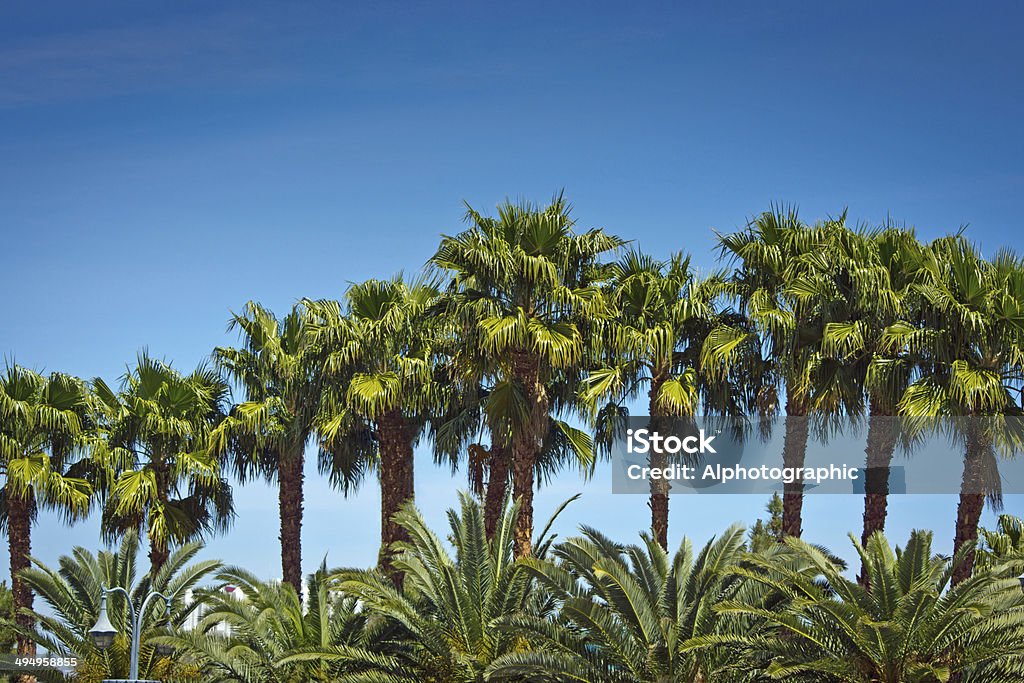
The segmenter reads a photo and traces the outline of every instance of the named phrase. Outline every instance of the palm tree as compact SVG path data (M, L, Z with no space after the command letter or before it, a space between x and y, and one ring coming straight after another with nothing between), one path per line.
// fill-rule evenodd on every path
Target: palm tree
M209 591L203 596L202 615L195 629L178 631L158 637L154 642L174 647L178 658L195 666L206 683L291 683L295 681L337 681L342 675L359 671L349 663L358 660L379 661L365 646L386 633L386 629L370 623L371 619L353 598L340 595L324 565L306 581L307 604L288 582L263 582L241 567L229 567L217 575L223 587L232 587L231 592L220 590Z
M42 598L47 607L31 614L39 624L21 632L56 657L74 656L79 660L75 680L85 683L97 683L104 679L125 679L129 671L131 624L124 596L114 595L107 598L108 615L118 632L111 647L102 651L97 649L89 633L98 620L103 588L121 587L128 591L135 609L140 609L144 598L153 590L172 597L172 611L168 614L153 600L144 617L140 645L140 675L147 679L198 680L197 670L187 664L156 653L157 638L171 629L181 629L201 602L189 598L201 582L221 566L216 560L193 561L203 547L197 543L187 543L170 553L159 572L139 576L138 537L134 532L127 532L116 550L102 550L95 554L81 547L75 547L70 555L60 556L57 567L50 567L35 559L31 568L22 571L23 580Z
M878 232L852 234L844 255L853 292L853 313L847 322L827 324L823 346L846 362L864 369L862 384L868 403L868 424L865 478L865 494L861 542L863 546L874 533L884 531L887 512L890 466L899 438L899 429L896 423L897 406L913 376L913 363L905 353L883 347L885 329L911 311L915 297L911 287L921 256L921 246L913 232L888 226Z
M666 264L638 251L630 251L611 267L612 279L608 287L608 300L616 314L605 325L604 357L608 362L590 373L584 383L582 399L595 410L609 401L618 403L636 397L647 386L648 411L654 424L668 419L695 416L702 397L707 408L735 408L737 396L728 382L706 382L700 369L700 353L709 332L723 322L724 315L715 307L719 276L700 281L691 268L689 258L676 253ZM663 548L668 548L669 481L652 478L649 505L652 516L651 533ZM666 455L651 453L651 467L665 467ZM665 432L667 425L653 428Z
M744 557L744 529L735 526L704 546L695 558L690 542L684 539L675 554L669 555L653 537L643 533L643 545L619 545L592 528L584 528L582 537L570 539L552 548L552 562L531 558L524 564L561 607L557 620L547 620L527 615L511 619L512 625L532 643L528 650L503 656L491 667L494 674L551 680L688 683L718 680L738 664L729 652L695 646L704 638L723 634L740 625L717 613L715 604L737 594L743 586L732 568Z
M813 408L820 413L846 412L855 416L861 414L861 404L866 402L868 407L863 526L861 541L865 545L872 534L884 529L888 498L890 467L900 431L896 422L896 407L912 376L913 364L905 354L886 352L881 348L885 328L905 315L912 299L910 288L920 255L920 246L912 232L889 226L879 230L849 230L841 220L826 223L828 238L823 248L808 260L816 275L811 282L826 283L827 288L804 288L829 305L822 307L824 322L815 374L818 378ZM821 377L832 377L831 381L822 382Z
M347 571L337 574L338 586L345 594L355 597L367 612L398 626L396 641L377 640L382 653L359 664L368 671L364 679L394 682L443 681L454 683L476 683L485 679L495 660L522 647L521 636L506 627L511 617L527 613L543 619L551 604L533 593L529 575L515 559L515 522L519 506L505 506L493 540L486 539L482 507L469 494L460 495L460 511L449 510L450 542L455 552L454 558L412 504L407 504L395 518L408 531L409 541L401 543L392 562L407 576L403 590L399 590L379 571ZM546 529L537 543L538 555L549 545ZM318 655L332 658L329 652Z
M422 279L408 282L399 277L388 280L371 280L351 286L347 294L347 310L344 315L337 301L306 302L317 322L316 343L324 349L326 373L343 379L327 386L317 425L319 438L328 452L340 442L352 440L353 432L373 434L381 491L381 566L389 570L392 543L405 539L405 531L393 518L401 507L414 497L414 449L429 419L436 413L443 386L435 378L434 330L439 321L426 313L439 294L431 283Z
M1021 416L1021 409L1011 393L1017 389L1024 366L1021 343L1024 338L1024 322L1019 313L1024 307L1024 266L1015 256L1004 252L988 263L960 235L938 239L927 247L913 288L920 299L917 319L897 322L887 328L883 342L894 350L907 353L915 363L917 376L899 402L899 413L926 426L948 426L964 448L964 470L957 515L954 552L965 552L965 561L957 566L953 579L956 584L970 576L974 559L974 545L986 496L997 506L1001 498L994 458L1001 449L1019 450L1020 442L1008 442L1016 433L999 420L1002 416Z
M232 315L230 327L238 330L243 342L241 348L219 347L214 350L214 361L244 390L245 400L232 408L229 415L216 429L213 436L214 448L221 453L231 453L233 469L243 483L257 476L278 485L282 578L298 592L302 588L302 536L305 449L313 431L322 393L323 372L312 342L312 327L305 307L297 304L282 320L258 303L249 301L243 313Z
M69 523L87 516L93 501L93 488L84 476L88 474L88 468L81 458L86 441L92 434L94 425L91 416L89 392L79 379L60 373L45 376L16 365L9 365L0 379L0 469L4 482L0 494L0 522L8 534L13 601L17 622L22 631L32 627L33 594L20 574L30 564L32 524L39 509L54 509ZM34 655L34 644L23 636L18 641L18 654Z
M767 347L772 380L782 380L786 391L786 427L783 449L784 464L788 467L800 467L804 461L808 436L807 416L810 410L809 388L805 379L812 349L805 344L800 329L810 325L806 315L798 316L787 288L791 283L789 265L802 253L808 253L820 240L799 218L795 209L786 211L779 207L763 213L749 223L744 230L730 235L719 236L720 254L740 263L733 275L734 287L742 313L755 327L756 333L721 325L710 335L704 353L704 365L713 373L716 369L721 377L735 365L734 357L753 340ZM785 485L783 534L800 536L803 492L802 481Z
M600 258L622 246L623 241L596 228L577 234L565 196L559 195L544 209L527 203L499 205L497 218L484 216L467 206L468 229L454 236L445 236L430 263L451 275L448 291L458 321L477 327L479 349L492 357L494 381L485 411L510 427L513 495L522 505L516 535L518 554L530 555L533 530L533 492L536 467L550 429L551 399L546 388L556 373L576 374L584 361L587 322L603 314L606 307L598 285L607 277Z
M123 376L120 391L115 393L101 378L93 380L94 390L104 410L102 429L107 449L122 468L112 486L104 512L103 529L106 537L117 537L130 530L145 530L150 548L151 573L155 576L167 559L172 545L203 538L206 534L226 529L233 518L233 505L230 487L221 474L221 463L210 448L210 434L223 418L228 388L219 375L203 365L186 376L165 362L152 359L144 351L138 358L137 365Z
M931 533L914 531L905 548L892 550L882 533L873 534L866 547L850 536L869 574L866 586L846 577L838 566L818 549L795 538L785 540L792 550L817 571L797 571L767 557L750 556L746 567L738 570L747 580L760 583L780 597L772 609L738 600L723 601L717 608L723 618L731 615L765 620L772 629L751 634L734 634L716 641L738 649L770 679L800 682L836 681L878 683L949 681L960 675L962 680L991 683L1017 681L1024 675L1024 599L1017 576L1024 568L1024 562L1010 563L953 586L950 581L956 565L966 560L964 553L952 560L931 554Z
M976 551L976 567L980 570L984 571L1000 563L1011 559L1024 557L1024 520L1010 514L1003 514L998 517L996 529L980 529L980 541Z
M795 210L772 209L753 220L744 231L719 237L721 252L740 264L727 288L739 300L740 309L759 334L767 352L768 369L755 363L755 385L764 385L778 379L786 389L786 412L783 457L784 467L804 467L811 417L834 418L844 413L855 417L863 411L863 364L851 363L826 342L826 331L849 328L857 323L851 304L855 294L852 274L865 277L850 266L849 259L837 257L848 248L852 234L845 225L846 213L810 227L801 222ZM752 333L722 325L709 335L703 356L709 372L727 372L740 353L748 353ZM801 536L804 482L797 480L784 485L783 535Z

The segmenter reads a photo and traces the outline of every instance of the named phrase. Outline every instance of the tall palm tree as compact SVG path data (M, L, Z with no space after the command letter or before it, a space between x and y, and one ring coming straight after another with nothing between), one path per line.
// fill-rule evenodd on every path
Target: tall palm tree
M704 546L696 555L686 538L671 556L651 535L643 534L643 545L621 546L593 529L584 528L582 537L570 539L553 547L551 562L530 558L524 564L561 607L558 620L542 619L528 615L511 618L511 623L532 645L524 651L507 654L494 663L492 672L518 680L603 681L684 683L723 680L722 675L739 664L731 652L700 647L703 639L741 630L740 624L720 615L714 607L721 601L737 595L744 587L733 569L744 557L744 529L735 526Z
M25 634L55 657L75 656L79 659L74 681L97 683L104 679L122 679L128 676L132 632L129 610L122 594L107 597L108 616L118 631L110 648L102 651L96 647L89 632L98 621L103 588L121 587L129 592L135 610L141 609L143 601L152 590L171 596L171 613L164 613L161 601L151 601L144 619L140 645L140 674L147 679L198 680L197 672L190 665L159 654L156 649L158 637L172 629L180 629L202 602L189 596L208 577L221 566L217 560L193 561L203 547L197 543L187 543L170 553L159 573L139 576L138 535L129 531L115 550L102 550L95 554L82 547L74 547L70 554L59 557L57 566L51 567L33 558L33 567L23 571L23 579L42 599L47 607L32 614L39 623Z
M906 390L899 404L900 414L932 424L938 418L944 418L964 448L964 470L957 515L954 550L966 552L966 560L957 566L952 580L957 584L971 575L979 522L987 496L996 505L1000 500L1000 488L994 458L1001 449L1019 450L1020 442L1008 442L1018 430L1006 428L1000 417L1023 414L1012 392L1018 391L1024 362L1021 350L1024 332L1024 263L1005 251L989 263L961 235L940 238L927 247L914 289L921 299L917 319L897 322L886 329L885 342L890 348L907 352L916 364L917 378Z
M233 469L242 482L257 477L277 483L280 531L282 578L298 592L302 588L302 548L301 537L303 517L305 448L313 432L322 394L323 375L320 360L312 344L312 329L306 308L299 303L282 320L258 303L249 301L241 314L232 315L230 327L239 331L243 343L240 348L219 347L214 350L214 361L243 389L245 400L233 407L228 416L216 429L213 436L214 448L221 453L230 453Z
M370 432L373 439L381 491L381 566L390 569L391 545L406 538L404 530L393 517L414 495L414 449L428 421L437 411L438 397L445 387L435 379L435 354L433 348L437 319L427 313L439 293L427 279L409 281L397 277L387 280L371 280L351 286L347 294L347 307L344 315L338 301L307 302L317 326L316 343L324 348L326 372L343 378L342 382L329 384L318 420L318 435L329 451L333 444L352 438L352 432ZM399 572L391 572L399 580Z
M89 393L86 386L78 379L58 372L46 376L16 365L8 365L0 381L0 469L4 482L0 492L0 521L8 536L14 609L18 625L23 629L31 629L33 598L31 589L20 573L30 565L32 525L39 509L56 510L68 523L83 518L88 512L93 501L93 487L84 476L87 472L81 458L86 441L93 433ZM35 654L34 644L23 635L18 640L18 654Z
M103 529L107 537L117 537L131 530L145 531L150 548L151 573L155 576L168 558L172 545L186 543L227 528L234 515L230 485L222 475L221 464L209 445L211 432L223 418L229 389L219 374L202 365L187 375L143 352L138 357L137 365L123 376L120 389L117 393L100 378L93 380L94 391L103 408L102 429L107 448L122 468L112 485L104 512Z
M602 258L622 245L624 241L597 228L576 234L566 199L560 194L546 207L507 202L498 207L498 217L485 216L468 206L466 218L471 227L455 236L445 236L430 263L450 275L449 292L459 319L479 328L479 348L498 363L493 370L496 380L488 397L486 411L509 424L514 497L522 502L516 535L518 554L527 555L531 553L535 470L549 432L552 403L546 387L554 375L563 372L572 375L581 368L586 344L584 332L589 320L602 315L606 308L599 286L606 276Z
M865 545L872 534L884 529L888 501L889 471L900 433L896 420L896 406L912 377L913 364L906 354L887 352L882 347L882 338L886 327L905 315L913 299L910 288L920 256L920 246L912 232L889 226L879 230L849 230L841 220L826 224L828 239L823 249L807 259L817 273L813 281L828 283L834 290L810 290L831 298L831 303L822 309L824 321L816 372L818 379L813 407L819 412L860 414L862 401L868 405L863 526L861 541ZM820 378L827 375L835 379L822 384ZM862 570L861 577L866 581L866 571Z
M712 332L704 349L704 362L709 371L726 372L736 364L738 355L747 351L751 339L758 335L757 343L764 346L768 361L767 373L761 377L783 383L786 394L786 414L783 453L784 467L802 468L806 456L812 401L811 374L817 360L822 331L822 322L818 306L825 282L824 278L808 279L811 269L806 260L821 252L826 236L820 228L806 225L794 210L774 207L754 218L741 232L719 236L720 253L737 264L730 288L738 300L740 310L757 332L722 325ZM783 534L799 537L802 527L803 482L785 483Z
M595 410L609 401L619 402L636 397L647 387L648 412L654 424L667 419L696 416L702 398L707 408L729 409L738 407L737 394L727 381L706 382L700 367L700 354L709 332L723 322L724 314L715 307L719 276L700 281L691 268L689 258L677 253L667 262L661 262L636 250L628 252L611 267L612 276L607 295L615 314L604 326L604 364L588 374L581 398ZM669 481L652 479L649 503L652 535L664 549L668 545ZM651 467L665 467L666 455L651 453Z
M768 557L750 556L738 572L748 580L760 583L779 596L771 609L730 599L717 605L723 619L731 615L764 619L772 630L734 634L716 641L734 648L769 679L798 682L841 681L852 683L931 682L958 680L992 683L1018 681L1024 674L1024 599L1017 576L1024 570L1024 562L1017 560L953 586L949 582L957 564L965 559L962 553L954 560L931 554L931 533L915 531L904 548L892 549L882 534L873 534L865 548L850 536L869 574L866 586L845 576L841 567L813 546L794 538L785 540L792 550L816 571L797 571Z

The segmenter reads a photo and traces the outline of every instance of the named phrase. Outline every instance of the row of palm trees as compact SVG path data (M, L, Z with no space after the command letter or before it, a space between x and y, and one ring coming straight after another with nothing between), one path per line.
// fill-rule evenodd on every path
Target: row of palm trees
M533 495L538 483L567 465L589 472L620 429L630 404L645 395L652 421L704 413L769 418L785 407L784 463L802 465L812 420L867 416L868 475L862 543L884 527L888 487L887 469L897 446L890 418L1019 415L1024 323L1024 264L1006 251L987 261L960 233L926 243L902 228L849 229L845 215L806 225L795 211L775 206L735 233L718 236L723 269L700 276L682 254L661 262L602 229L578 229L561 194L546 206L505 202L492 217L467 208L467 229L443 238L424 275L353 284L342 301L302 299L282 317L251 301L230 320L242 343L213 350L212 362L188 374L143 352L117 388L56 373L47 377L13 365L0 383L0 459L5 477L0 509L9 539L14 597L26 628L33 598L20 576L31 551L31 526L38 509L55 509L72 522L100 506L106 536L145 531L153 572L158 572L174 547L225 528L234 514L228 477L272 481L279 493L282 576L297 592L302 582L303 476L307 445L316 444L320 472L345 492L375 472L381 485L381 566L398 586L406 572L394 562L393 548L410 537L396 515L414 495L413 450L428 439L438 462L457 467L464 461L473 491L484 501L485 532L495 535L506 497L518 502L513 545L519 558L533 555ZM984 494L966 479L957 514L955 548L967 553L953 581L969 578ZM668 548L668 490L656 481L650 494L651 535L662 548ZM802 528L802 484L787 484L783 498L783 534L799 538ZM966 466L991 456L1000 445L978 429L961 433ZM231 405L231 385L241 392Z
M780 543L733 526L698 548L685 538L670 553L646 531L637 543L621 544L589 526L558 544L544 531L537 536L531 558L515 558L516 505L501 509L493 538L488 538L483 507L476 497L464 493L457 509L449 510L447 541L428 527L414 505L403 506L394 520L408 535L391 562L407 576L401 589L380 569L319 569L307 578L305 600L288 583L261 580L245 569L195 559L200 545L189 543L172 552L160 573L136 578L138 538L130 533L118 549L93 553L78 547L54 568L37 561L24 578L51 608L40 612L30 637L56 656L77 658L75 681L89 683L123 677L128 665L128 612L125 600L108 601L109 617L119 632L110 648L99 651L88 634L100 610L101 586L123 586L137 608L149 589L170 596L170 607L148 610L141 638L140 670L145 679L213 683L290 683L297 681L391 683L512 681L614 683L747 683L774 680L814 683L940 682L1011 683L1024 677L1024 595L1017 577L1024 568L1019 519L1005 516L980 546L982 562L971 578L953 586L950 578L965 554L949 559L932 553L930 532L916 530L902 547L892 548L880 532L863 545L850 536L870 578L865 584L847 577L843 563L826 551L791 536Z

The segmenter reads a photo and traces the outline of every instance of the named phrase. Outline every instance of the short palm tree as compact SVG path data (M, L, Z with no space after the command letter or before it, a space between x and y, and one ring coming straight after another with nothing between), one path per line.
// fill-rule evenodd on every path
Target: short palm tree
M214 431L212 442L217 452L230 454L234 471L243 483L256 476L277 484L280 533L282 576L298 592L302 584L302 555L301 534L303 517L305 448L313 431L322 393L322 368L311 342L311 326L305 306L296 305L282 320L257 302L247 302L243 313L232 316L231 327L238 330L243 342L241 348L219 347L214 350L213 359L243 389L245 400L232 408L229 415Z
M76 546L69 555L61 556L56 567L50 567L35 559L32 566L22 572L23 579L42 599L46 607L33 613L37 625L23 633L53 655L59 657L75 656L79 659L75 681L97 683L103 679L122 679L128 677L131 633L130 615L123 595L113 594L107 598L108 616L118 632L110 648L102 651L97 649L89 633L98 620L103 588L121 587L128 591L137 611L150 591L158 591L173 598L170 615L164 613L163 600L151 601L144 618L140 651L140 675L147 679L198 680L197 671L188 665L157 654L155 638L171 629L181 629L198 605L189 595L221 565L215 560L193 561L202 548L200 544L188 543L171 552L159 572L153 575L140 571L138 553L138 535L128 531L117 550L101 550L96 554Z
M619 545L592 528L583 528L583 535L556 545L551 552L552 561L526 559L526 566L560 607L559 617L551 621L527 615L511 619L512 626L529 641L529 649L501 657L491 668L495 675L552 681L701 683L727 679L738 663L728 650L704 647L701 639L741 630L741 625L718 613L714 606L742 591L742 583L733 570L745 555L744 530L735 526L704 546L695 557L690 542L685 538L673 555L668 554L654 538L644 533L642 545Z
M142 352L135 368L123 375L120 392L115 392L101 379L94 380L94 391L103 408L102 431L107 449L122 468L112 486L104 512L103 527L107 537L117 537L130 530L145 531L150 548L151 573L156 576L173 546L203 538L206 534L227 528L234 515L230 486L222 475L220 460L211 451L210 434L224 416L228 387L217 373L203 366L185 376L166 362L153 359Z
M218 575L222 588L204 593L201 618L194 630L182 630L160 637L157 642L174 647L178 658L196 667L206 683L291 683L299 681L337 681L340 675L357 671L348 665L353 660L375 660L373 654L361 648L365 640L380 637L382 630L368 625L367 613L357 608L356 601L335 591L326 567L322 566L306 580L306 601L286 582L264 582L239 567L227 568Z
M493 540L486 539L483 509L469 494L461 493L459 511L448 510L450 530L449 542L455 553L453 557L445 543L429 528L413 505L406 505L395 518L408 532L409 542L400 543L393 562L406 576L404 589L399 590L379 571L344 571L337 575L339 589L356 598L366 611L398 626L395 641L378 640L378 647L390 658L361 662L367 671L364 677L350 680L403 682L442 681L449 683L481 683L495 660L524 646L521 637L505 626L512 616L530 613L542 618L551 605L532 591L532 581L522 565L515 561L514 534L518 505L505 507ZM545 531L537 541L537 552L542 553L550 541Z
M0 381L0 473L4 481L0 494L0 521L8 536L13 599L18 623L24 630L31 627L32 591L20 574L30 563L32 524L39 509L54 509L69 522L85 517L94 501L93 487L85 477L88 472L81 457L94 426L91 417L89 392L83 382L69 375L54 373L48 377L16 365L7 367ZM34 654L34 644L23 636L18 643L18 653Z
M493 359L495 382L488 398L487 412L510 425L513 495L522 504L516 536L519 555L530 555L533 532L533 499L536 467L549 431L552 406L547 386L558 372L573 376L583 367L588 323L608 310L598 286L608 277L602 259L622 245L624 241L597 228L577 234L567 200L560 194L546 207L507 202L498 207L498 217L489 217L467 207L468 229L454 236L445 236L430 263L450 276L448 290L456 320L477 327L479 348Z
M1020 680L1024 673L1024 598L1017 576L1024 568L1024 562L1006 564L952 586L950 581L956 565L965 560L963 552L953 560L931 554L931 533L915 531L904 549L892 549L882 534L873 534L865 548L851 536L868 574L866 586L845 576L841 567L817 549L795 538L785 540L794 553L817 570L810 573L789 568L771 558L751 556L741 575L772 590L780 598L771 610L730 599L717 607L721 614L763 619L771 629L717 640L745 652L752 667L761 667L769 680L862 683L937 683L954 680L1001 683Z

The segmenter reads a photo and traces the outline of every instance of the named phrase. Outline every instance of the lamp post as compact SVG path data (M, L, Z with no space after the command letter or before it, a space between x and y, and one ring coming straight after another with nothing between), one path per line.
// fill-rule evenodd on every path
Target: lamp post
M156 591L149 593L144 599L138 612L134 609L129 592L121 587L107 588L103 586L99 616L96 623L89 633L97 648L104 650L110 647L118 631L110 621L107 611L107 596L112 593L121 593L125 596L130 613L132 630L131 637L129 681L138 681L139 655L141 636L142 622L148 606L153 598L158 597L164 600L166 612L170 613L172 605L172 598Z

